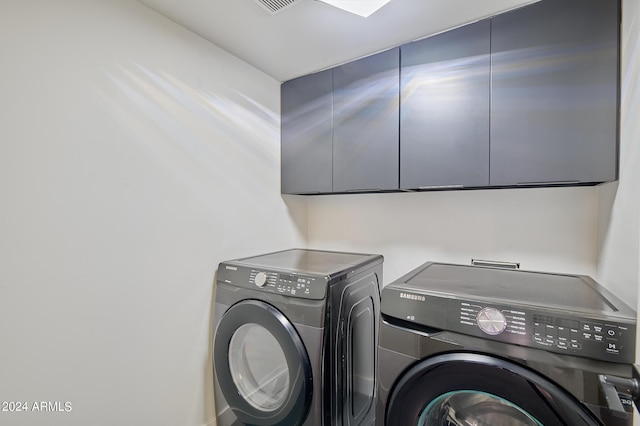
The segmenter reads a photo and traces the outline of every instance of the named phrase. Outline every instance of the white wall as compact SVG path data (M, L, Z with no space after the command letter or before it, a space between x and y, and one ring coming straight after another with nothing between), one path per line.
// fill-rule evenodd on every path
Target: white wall
M279 83L132 0L2 0L0 10L0 401L51 402L71 402L72 412L0 413L0 425L206 425L214 419L210 354L212 290L216 266L221 260L303 245L305 228L304 203L296 199L284 202L279 193Z
M597 255L597 240L595 231L597 224L597 193L593 187L575 188L520 189L384 194L371 194L313 197L308 200L308 246L372 252L385 255L384 282L388 283L428 260L469 264L472 258L520 262L523 269L578 272L594 275Z
M639 194L640 178L640 107L640 3L636 0L623 0L622 5L623 9L621 38L622 42L621 81L622 88L620 134L621 139L620 154L620 179L618 183L600 187L601 211L606 212L601 217L601 234L599 268L599 279L619 294L635 308L640 307L640 296L638 289L640 282L640 198ZM636 343L636 363L640 363L640 330L639 328ZM640 424L640 416L636 409L634 424Z
M618 182L600 187L599 192L601 213L600 232L600 251L598 279L609 287L635 307L640 279L640 119L640 25L640 3L636 0L624 0L621 40L621 92L620 147L620 178Z

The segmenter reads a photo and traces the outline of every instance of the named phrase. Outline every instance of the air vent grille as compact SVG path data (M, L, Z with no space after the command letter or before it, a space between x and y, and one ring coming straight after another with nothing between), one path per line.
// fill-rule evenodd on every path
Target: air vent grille
M299 0L255 0L258 4L267 10L272 15L277 13L290 6Z

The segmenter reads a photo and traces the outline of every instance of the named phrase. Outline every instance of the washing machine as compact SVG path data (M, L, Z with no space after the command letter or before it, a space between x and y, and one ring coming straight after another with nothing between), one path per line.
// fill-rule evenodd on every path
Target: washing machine
M217 271L214 314L213 363L215 378L214 392L217 426L262 425L312 426L321 425L371 425L375 423L377 391L376 373L381 281L383 257L379 255L298 249L293 249L220 263Z
M636 312L589 277L582 275L555 274L487 267L428 262L383 288L381 299L381 326L379 348L379 393L378 416L381 424L392 426L426 425L431 426L504 426L509 425L632 426L633 396L637 394L638 381L633 378L633 363L635 356Z

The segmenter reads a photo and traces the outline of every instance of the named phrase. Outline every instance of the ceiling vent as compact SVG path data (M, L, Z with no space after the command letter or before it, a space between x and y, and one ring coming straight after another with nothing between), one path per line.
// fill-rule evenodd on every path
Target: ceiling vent
M279 12L290 6L299 0L255 0L256 4L257 3L265 9L271 14L274 15Z

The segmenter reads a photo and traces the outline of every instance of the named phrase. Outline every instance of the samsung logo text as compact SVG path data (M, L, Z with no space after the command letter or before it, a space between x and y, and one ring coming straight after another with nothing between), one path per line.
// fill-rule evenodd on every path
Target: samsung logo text
M400 298L418 301L423 301L423 303L426 299L426 297L421 295L417 295L408 293L401 292L400 294Z

